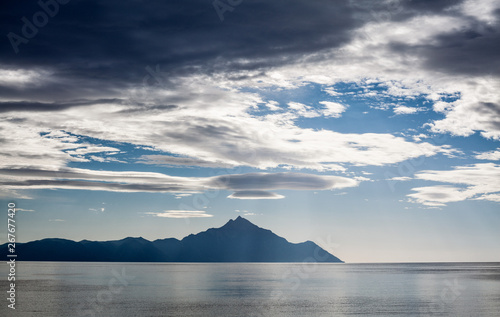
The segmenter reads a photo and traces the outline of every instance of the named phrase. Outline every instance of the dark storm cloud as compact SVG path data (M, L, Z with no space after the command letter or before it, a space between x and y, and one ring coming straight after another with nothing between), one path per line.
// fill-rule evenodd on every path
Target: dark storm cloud
M437 14L461 15L460 11L450 9L463 2L447 0L332 1L274 0L247 0L224 13L224 21L220 20L211 0L138 1L134 0L71 0L59 5L57 14L49 18L46 24L37 28L37 35L18 45L19 53L15 53L7 35L12 32L22 37L23 17L32 22L36 12L43 12L37 1L2 1L0 34L4 35L0 48L1 60L0 69L49 69L53 81L44 81L36 86L4 86L0 81L0 94L5 98L45 101L66 100L91 93L94 98L116 97L116 89L125 89L142 84L157 85L159 80L168 86L178 76L196 73L207 74L224 71L232 81L264 75L267 69L296 62L307 54L316 53L317 58L322 58L321 50L337 48L350 41L356 29L368 22L401 21L417 16ZM448 73L472 74L499 73L500 63L495 52L500 50L500 38L498 29L486 28L479 20L474 27L438 37L432 44L416 46L392 43L390 47L395 53L417 54L425 59L428 69L438 69ZM227 74L238 70L256 70L253 75ZM161 74L155 74L157 64L161 69ZM57 0L40 0L45 4Z
M393 0L388 2L387 6L391 7L390 3L400 3L402 7L402 11L417 14L433 13L440 12L451 7L455 6L459 4L464 1L456 0L409 0L399 1Z
M459 0L387 0L383 1L365 0L348 0L351 7L356 9L356 15L362 15L366 19L374 21L396 21L406 19L412 16L427 14L431 14L445 10L462 2Z
M145 66L160 64L164 70L174 75L201 67L209 72L218 68L241 69L254 69L286 62L305 53L315 52L324 48L335 47L349 40L349 31L363 23L352 18L352 8L343 1L304 1L298 0L256 1L245 1L232 12L226 12L224 22L220 21L211 0L187 0L146 2L129 0L121 1L87 1L73 0L59 8L59 12L44 26L39 28L38 34L24 44L19 44L19 54L15 53L6 35L0 50L3 64L24 67L56 67L58 75L62 77L89 78L98 81L113 80L114 84L137 82L138 77L142 78ZM11 31L22 37L21 28L24 24L20 18L24 16L31 21L34 13L41 10L32 0L28 4L13 1L7 3L3 2L1 34L7 35ZM237 58L252 59L251 63L236 62Z

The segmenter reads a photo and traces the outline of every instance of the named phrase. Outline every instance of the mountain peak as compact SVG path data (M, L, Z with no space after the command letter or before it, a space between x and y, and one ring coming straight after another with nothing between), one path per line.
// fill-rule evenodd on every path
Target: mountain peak
M238 216L234 221L234 222L241 223L251 223L250 221L240 216Z
M240 216L238 216L235 220L231 219L221 228L259 228L254 224L252 223L248 220Z

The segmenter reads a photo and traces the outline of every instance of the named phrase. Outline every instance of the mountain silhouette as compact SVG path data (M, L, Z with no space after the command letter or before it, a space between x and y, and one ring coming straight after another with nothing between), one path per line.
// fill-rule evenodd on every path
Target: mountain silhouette
M223 226L219 228L212 228L197 234L192 234L180 240L174 238L160 239L151 242L141 237L137 238L130 237L120 240L103 242L83 240L79 242L63 239L46 239L23 243L16 243L17 261L75 261L118 262L304 262L343 262L311 241L296 244L292 243L268 230L258 227L246 219L239 217L234 220L230 220ZM3 244L0 248L4 254L8 254L8 244Z

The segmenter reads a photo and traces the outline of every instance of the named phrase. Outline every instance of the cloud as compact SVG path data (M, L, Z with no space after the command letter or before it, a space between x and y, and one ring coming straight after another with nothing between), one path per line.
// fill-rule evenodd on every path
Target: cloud
M264 105L271 111L277 111L281 109L278 102L273 100L271 100L269 101Z
M4 71L5 76L13 77L10 73L24 69L41 69L50 73L58 79L48 85L61 85L59 90L50 91L59 97L76 93L67 88L80 82L79 92L101 86L103 92L110 91L111 86L125 86L136 78L144 78L144 66L160 64L170 75L175 76L198 72L228 71L233 69L252 70L261 67L267 67L295 61L305 54L332 47L336 47L347 41L351 30L365 22L357 19L348 3L338 3L334 6L323 3L311 3L298 0L279 0L271 2L259 0L245 4L244 10L236 10L221 23L211 3L200 0L163 2L145 6L135 1L110 1L93 2L77 1L60 8L61 14L50 21L36 37L19 46L20 54L15 54L10 44L3 45L0 52L3 64L14 66ZM2 4L0 19L4 22L0 29L3 35L13 32L22 37L20 17L30 16L41 8L34 3L27 6L16 3ZM80 12L99 12L91 20ZM80 63L88 58L87 51L92 51L92 63ZM153 75L147 73L149 82L155 80ZM40 90L31 93L49 94ZM271 13L261 17L263 11ZM288 25L284 29L276 25ZM67 41L77 37L78 41Z
M300 117L311 118L317 117L321 115L321 114L312 107L301 103L295 102L289 102L288 105L289 108Z
M16 211L31 212L35 212L35 210L31 209L16 208Z
M500 148L492 151L480 153L476 152L475 158L477 159L484 160L490 160L495 161L500 160Z
M79 144L77 147L65 152L71 155L85 155L91 153L113 152L119 152L119 149L111 147L88 145L83 144L80 146Z
M157 217L166 218L202 218L213 217L213 215L209 214L208 214L204 211L182 210L164 210L166 211L158 212L146 212L146 214L152 215Z
M108 104L121 103L121 100L117 99L101 99L97 100L85 100L73 101L65 103L46 103L30 101L20 101L0 102L0 113L15 112L25 111L36 112L44 112L59 111L68 109L74 107L90 106L96 104Z
M158 192L183 193L187 194L201 192L207 190L225 190L243 192L230 198L245 198L245 192L253 192L254 196L259 194L253 191L282 190L324 190L359 186L359 180L346 177L295 173L261 173L233 174L210 177L188 177L170 176L162 173L101 171L72 168L67 168L55 170L47 170L32 168L23 168L7 169L0 169L0 184L6 190L29 189L58 189L88 190L122 192Z
M447 203L454 202L463 201L469 198L469 197L462 187L460 188L452 186L438 186L434 186L413 188L412 190L416 192L407 196L415 200L413 202L419 203L428 206L446 206Z
M272 192L264 191L252 190L254 191L238 191L228 196L227 198L236 199L281 199L286 197Z
M92 161L103 162L111 162L126 163L126 161L121 160L111 157L103 157L92 155L87 158Z
M386 180L391 181L406 181L413 180L413 178L405 176L400 176L402 177L394 177Z
M228 189L238 191L283 190L322 190L354 187L358 186L359 181L346 177L323 175L318 175L298 173L292 173L287 172L283 173L258 173L238 174L218 176L213 178L209 181L208 185L215 188Z
M447 115L444 119L428 124L432 132L444 133L448 132L454 135L461 136L469 136L480 130L482 137L500 140L500 98L496 93L497 89L500 89L500 81L496 81L489 86L476 86L477 91L483 91L483 93L467 94L457 101L451 102L444 109L439 111ZM495 94L495 96L490 95Z
M416 179L452 184L455 186L441 185L413 188L417 192L407 195L415 202L430 206L443 206L447 203L468 200L485 200L498 202L498 196L500 193L500 165L492 163L482 163L468 166L459 166L451 170L435 171L428 170L419 172L414 175Z
M70 140L42 134L47 131L66 131L71 134L119 143L125 143L153 148L157 151L172 154L162 157L158 154L141 157L140 163L176 166L192 166L215 167L248 166L261 169L283 167L324 171L345 169L338 163L347 163L359 165L382 165L396 163L421 156L430 156L450 151L442 147L423 142L417 144L389 134L375 133L341 133L329 130L316 130L302 128L290 120L279 120L271 115L261 116L249 113L262 99L254 94L209 89L199 83L191 82L185 91L199 91L195 94L182 96L183 101L176 100L181 106L164 114L152 113L146 109L150 106L143 106L144 110L133 114L121 113L128 105L116 105L109 107L94 105L82 110L78 108L55 113L50 116L42 116L27 112L20 115L25 128L21 130L11 116L0 122L0 135L12 151L1 155L3 165L52 165L63 166L72 161L85 161L92 158L82 156L92 149L98 149L96 145L88 145L78 144L78 140ZM181 92L173 91L172 96L163 98L181 99ZM101 151L111 151L110 147L100 147ZM203 100L207 98L214 102L207 105Z
M289 116L290 119L294 119L300 117L309 118L313 118L321 116L329 117L333 118L337 118L341 117L341 114L345 111L347 107L341 104L334 102L324 101L320 101L319 104L323 105L323 108L319 109L301 103L295 102L289 102L288 106L296 116Z
M420 111L424 110L424 108L414 107L410 107L399 105L395 107L394 108L393 110L396 115L397 115L415 114L416 113Z
M325 109L322 112L323 115L327 117L339 118L344 111L345 111L347 107L341 104L334 102L325 101L321 101L320 104L324 105Z
M142 164L159 165L164 165L172 167L199 167L224 168L231 167L232 165L219 162L212 162L200 159L191 158L183 157L178 157L163 155L143 155L137 162Z

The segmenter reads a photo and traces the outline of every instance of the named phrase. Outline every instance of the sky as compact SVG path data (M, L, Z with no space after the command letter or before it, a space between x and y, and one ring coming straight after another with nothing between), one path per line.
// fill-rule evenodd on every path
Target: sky
M52 237L76 240L116 240L131 236L152 240L170 237L178 238L216 227L239 215L295 243L312 240L346 262L399 262L500 261L500 29L500 2L493 0L385 0L381 1L223 0L182 0L141 2L134 0L44 0L2 2L0 33L4 36L0 46L0 203L6 215L9 201L17 205L17 241L23 242ZM0 243L6 243L6 216L1 218Z

